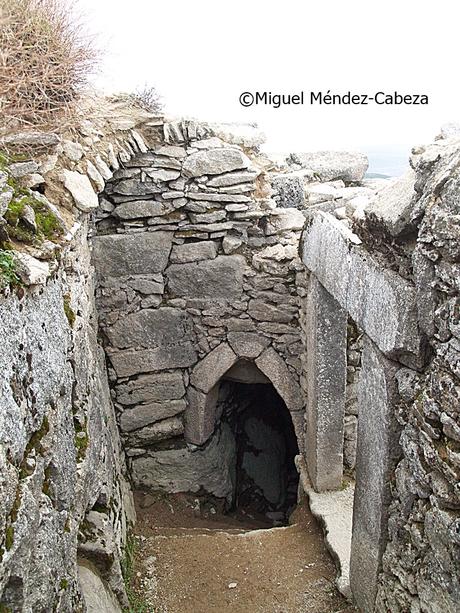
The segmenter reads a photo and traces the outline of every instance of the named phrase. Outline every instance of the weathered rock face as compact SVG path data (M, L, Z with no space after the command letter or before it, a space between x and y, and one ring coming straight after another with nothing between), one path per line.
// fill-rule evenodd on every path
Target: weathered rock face
M125 602L125 594L120 568L123 540L129 525L134 519L119 439L107 382L103 353L97 344L92 282L86 236L87 228L83 228L72 247L65 253L66 277L60 274L41 288L26 290L22 297L0 297L0 313L2 344L0 359L1 382L0 393L2 444L0 448L0 460L2 476L0 521L1 543L1 603L13 610L78 610L83 607L77 573L77 555L98 559L99 569L113 594ZM89 512L104 519L99 531L95 530L88 518Z
M415 170L417 197L413 203L411 218L415 221L426 210L418 228L418 241L412 256L414 280L420 324L429 337L433 358L428 368L421 374L402 368L397 377L401 403L398 415L403 428L401 438L403 457L396 470L393 499L390 509L388 536L389 540L384 556L376 607L392 611L400 611L404 609L453 612L458 610L460 599L458 572L460 562L459 515L460 503L458 487L460 472L459 450L460 436L459 408L460 404L460 350L458 325L459 260L458 239L460 226L458 217L460 184L458 169L460 162L460 140L442 140L415 156L412 162Z

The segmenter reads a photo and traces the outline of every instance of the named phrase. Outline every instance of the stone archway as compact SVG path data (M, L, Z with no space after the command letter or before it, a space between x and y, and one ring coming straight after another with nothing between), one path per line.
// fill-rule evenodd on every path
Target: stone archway
M214 431L218 417L216 410L220 380L238 361L243 360L254 363L258 370L266 376L284 401L292 419L300 450L304 450L304 402L301 388L289 371L284 361L274 349L268 346L267 340L255 334L238 333L228 335L228 342L223 342L212 351L195 366L190 377L190 383L187 393L188 406L185 412L185 438L188 443L202 445L207 441Z

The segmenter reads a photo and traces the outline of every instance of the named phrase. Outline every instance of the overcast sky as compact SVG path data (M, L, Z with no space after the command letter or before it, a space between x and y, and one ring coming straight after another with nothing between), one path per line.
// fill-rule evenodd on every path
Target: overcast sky
M90 28L96 33L106 56L96 84L108 91L133 90L146 84L157 86L169 114L192 116L206 120L257 122L267 135L267 148L273 151L295 151L331 148L340 149L398 148L431 141L444 122L460 120L459 39L458 33L460 10L452 0L405 0L378 2L355 0L277 0L233 0L229 2L205 0L132 0L121 2L102 0L78 0ZM262 106L242 107L237 99L243 91L270 91L274 93L295 93L303 90L364 93L372 94L377 91L428 94L429 106L295 106L276 109Z

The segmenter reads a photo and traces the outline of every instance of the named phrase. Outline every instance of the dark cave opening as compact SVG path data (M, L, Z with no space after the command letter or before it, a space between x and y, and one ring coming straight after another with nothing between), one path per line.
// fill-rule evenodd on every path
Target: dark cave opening
M299 477L294 461L295 456L299 453L297 441L291 417L285 403L269 381L257 383L243 383L239 381L224 379L221 383L220 401L222 412L222 422L229 425L235 438L236 450L236 465L233 504L229 512L238 515L266 521L272 525L286 525L292 512L296 508ZM262 382L264 376L260 373Z

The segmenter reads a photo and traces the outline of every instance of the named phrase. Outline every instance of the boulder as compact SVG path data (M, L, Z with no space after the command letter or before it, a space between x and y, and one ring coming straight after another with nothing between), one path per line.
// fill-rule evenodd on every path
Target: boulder
M410 225L410 221L412 209L416 193L414 189L415 179L415 173L411 168L402 177L379 192L375 198L370 204L365 211L365 216L372 225L376 223L382 226L391 236L395 237L407 230Z
M271 212L265 231L267 236L278 234L290 231L299 231L305 226L305 217L302 212L294 208L287 208L283 209L276 209Z
M215 175L236 170L250 168L251 162L247 157L240 149L227 147L199 151L188 156L183 163L183 175L190 177L196 177L204 175Z
M368 167L368 158L363 154L355 152L333 151L319 151L317 152L292 154L288 159L289 164L298 166L309 171L321 181L330 181L338 179L342 179L345 183L355 182L359 182L363 179Z
M83 595L87 613L122 613L122 609L116 597L110 588L103 580L100 576L95 566L85 560L81 560L78 565L78 577L81 591Z
M136 486L163 490L169 492L198 492L201 488L208 493L220 498L226 498L230 503L233 493L233 476L236 464L236 448L235 441L229 426L223 424L220 430L215 433L205 448L192 451L188 448L165 450L158 450L153 457L145 456L132 459L132 473L133 481Z
M304 177L295 172L294 173L278 174L272 177L272 186L275 193L274 198L279 206L283 208L304 208L305 204L305 181Z
M41 261L27 254L14 252L15 270L23 283L28 286L35 285L44 285L51 273L50 271L49 264Z

